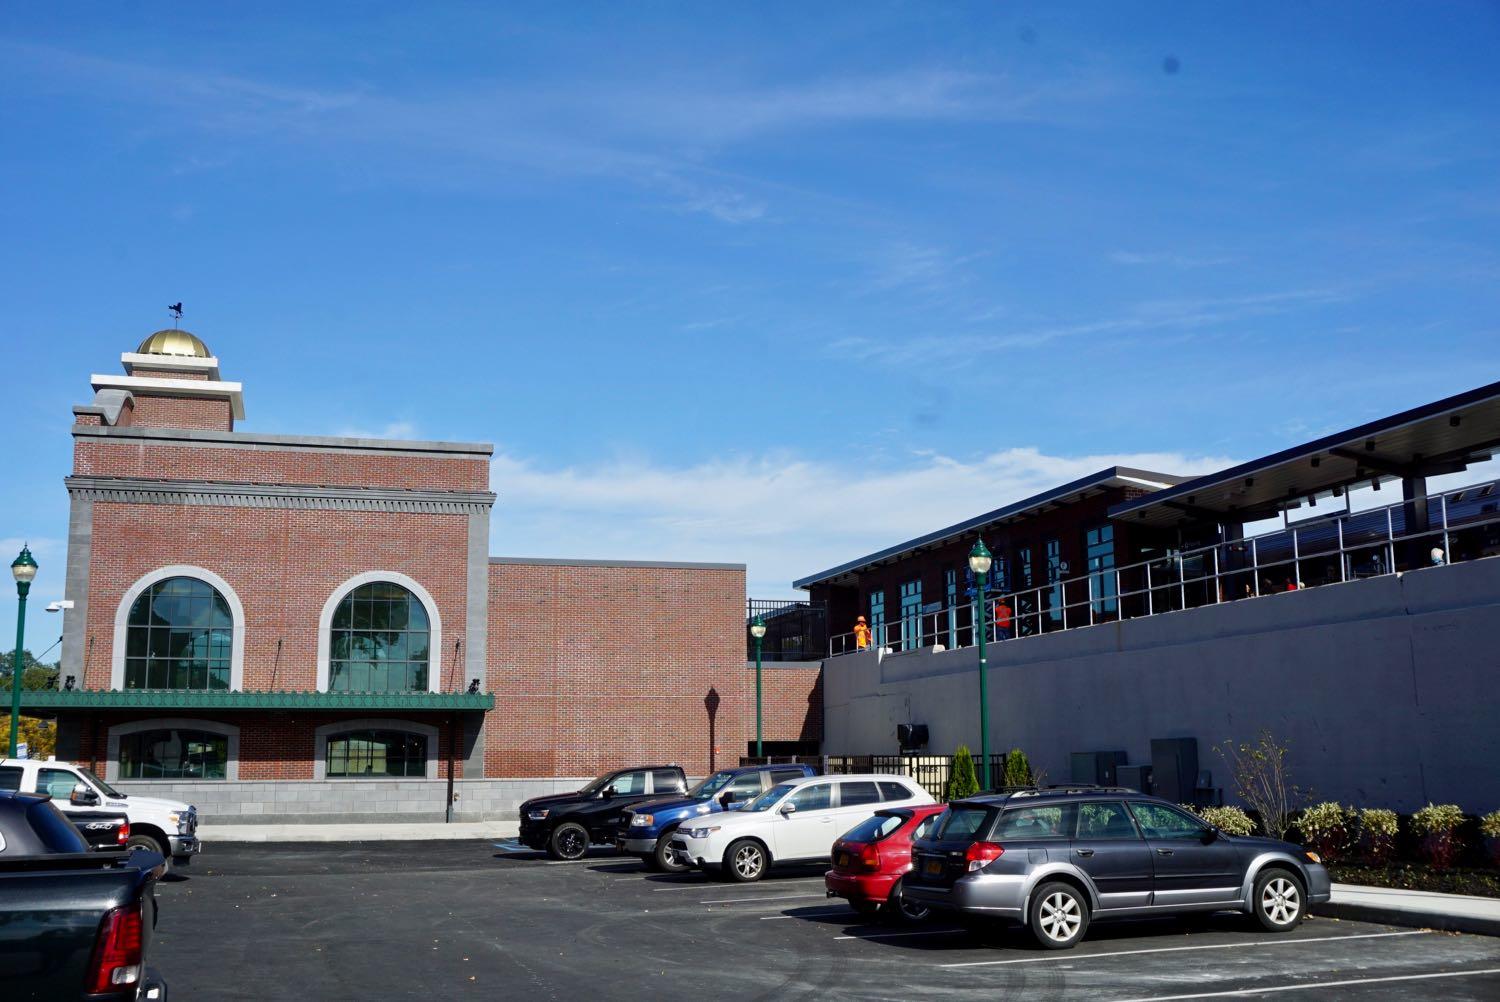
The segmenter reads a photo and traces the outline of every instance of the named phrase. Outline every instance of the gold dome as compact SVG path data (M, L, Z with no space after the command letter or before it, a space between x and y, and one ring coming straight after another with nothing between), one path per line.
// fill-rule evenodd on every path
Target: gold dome
M173 328L157 331L142 341L137 350L138 354L148 354L186 357L209 358L213 355L203 341L196 336L184 330Z

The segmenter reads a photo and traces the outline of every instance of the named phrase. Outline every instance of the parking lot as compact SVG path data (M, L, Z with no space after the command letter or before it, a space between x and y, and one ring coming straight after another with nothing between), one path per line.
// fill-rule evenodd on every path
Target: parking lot
M1318 919L1285 936L1262 935L1230 915L1186 922L1162 921L1096 924L1081 947L1063 954L1036 949L1021 930L970 932L945 925L900 929L862 924L842 902L824 898L820 869L788 870L752 886L707 881L700 875L647 874L635 861L604 854L571 863L552 863L535 853L498 850L488 841L294 845L211 845L185 874L159 886L160 918L152 958L178 999L345 999L412 996L565 999L944 999L1066 998L1091 1000L1309 997L1319 999L1500 999L1500 940Z

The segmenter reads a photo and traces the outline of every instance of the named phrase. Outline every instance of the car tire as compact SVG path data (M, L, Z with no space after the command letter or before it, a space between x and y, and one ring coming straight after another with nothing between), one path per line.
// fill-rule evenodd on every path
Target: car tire
M1089 907L1087 897L1073 885L1061 882L1043 883L1033 892L1028 917L1028 926L1033 936L1042 947L1048 949L1070 949L1083 938L1089 923Z
M580 824L569 822L556 827L549 838L547 853L554 860L562 861L577 860L584 856L589 846L589 837L585 828Z
M151 835L140 834L131 836L126 843L126 851L131 852L138 849L142 849L162 855L170 862L170 849Z
M863 919L873 919L881 912L881 906L873 902L866 900L861 899L857 900L850 900L849 904L856 914Z
M882 912L884 917L893 924L913 924L925 921L930 915L930 910L927 906L908 899L904 893L904 880L898 879L892 887Z
M662 835L657 841L655 849L648 859L650 867L658 872L669 873L678 873L685 872L689 867L685 864L675 862L669 850L670 839L675 830L670 830Z
M738 840L730 845L726 851L724 859L724 873L731 882L744 883L757 881L762 877L770 862L765 847L755 840L746 838Z
M1270 868L1257 875L1252 896L1252 910L1261 928L1266 931L1276 933L1290 932L1300 925L1306 915L1306 893L1301 879L1287 869Z

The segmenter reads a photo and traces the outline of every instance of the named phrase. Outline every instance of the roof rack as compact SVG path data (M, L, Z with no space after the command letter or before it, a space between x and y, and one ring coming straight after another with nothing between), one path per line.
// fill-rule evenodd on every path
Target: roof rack
M1074 783L1070 784L1059 784L1013 788L1007 788L999 792L1011 792L1013 796L1037 796L1049 793L1139 793L1140 791L1120 786L1106 786L1084 783Z

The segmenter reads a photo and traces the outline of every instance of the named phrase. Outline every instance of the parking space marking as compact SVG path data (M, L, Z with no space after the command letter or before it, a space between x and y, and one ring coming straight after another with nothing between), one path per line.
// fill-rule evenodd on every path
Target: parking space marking
M735 889L744 891L761 890L779 890L791 887L801 887L823 883L821 879L796 881L788 880L780 880L769 884L747 885ZM653 888L653 892L679 892L685 890L701 890L716 886L712 881L685 882L674 886Z
M1430 934L1429 930L1412 930L1408 931L1303 938L1299 939L1271 939L1259 941L1156 948L1089 954L1057 954L1045 956L1004 960L970 962L938 965L942 968L962 968L1052 962L1071 960L1078 961L1113 957L1165 953L1263 947L1271 946L1412 936ZM1179 996L1183 998L1191 998L1199 996Z
M742 898L705 900L698 903L705 905L747 903L770 901L817 898L821 899L827 896L821 893L817 894L806 894L772 895L765 895Z
M1418 974L1385 976L1381 977L1283 985L1215 992L1162 996L1154 996L1122 1000L1116 1002L1177 1002L1181 1000L1252 996L1265 994L1386 983L1444 978L1469 977L1500 974L1500 967L1468 971L1449 971Z
M862 935L843 935L834 937L836 941L863 940L873 940L917 936L947 935L960 934L966 931L960 928L947 929L880 933L874 933Z

